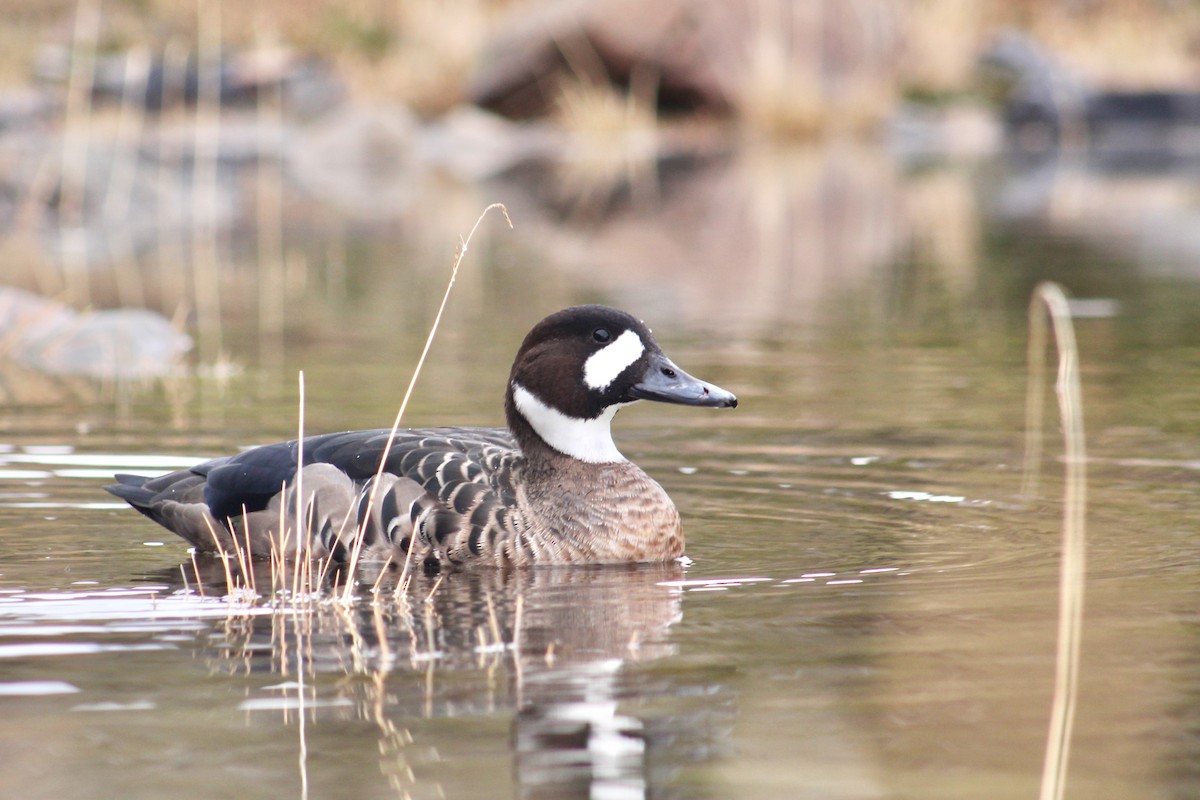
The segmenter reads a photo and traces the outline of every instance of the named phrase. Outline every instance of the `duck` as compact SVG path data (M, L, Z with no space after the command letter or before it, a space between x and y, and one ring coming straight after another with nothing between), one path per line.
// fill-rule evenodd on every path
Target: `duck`
M668 358L645 323L627 312L601 305L579 305L553 313L535 325L525 337L514 358L504 397L505 428L454 427L364 430L322 434L255 447L156 477L118 474L106 490L205 554L241 551L249 558L287 557L400 563L412 559L429 573L475 565L519 567L547 564L598 564L672 561L683 557L685 541L679 511L661 485L621 453L612 439L611 424L618 411L640 400L712 408L735 408L736 395L690 375ZM298 536L291 521L299 514L304 520Z

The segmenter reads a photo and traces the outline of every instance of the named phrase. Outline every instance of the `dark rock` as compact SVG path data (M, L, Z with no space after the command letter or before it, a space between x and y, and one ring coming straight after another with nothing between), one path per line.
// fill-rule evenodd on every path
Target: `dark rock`
M178 369L180 360L191 347L191 338L176 330L163 315L143 309L120 309L81 313L54 301L12 287L0 287L0 345L6 355L34 369L55 375L86 375L103 379L136 378L167 375Z
M565 0L518 11L491 41L467 93L475 103L515 119L542 115L552 109L558 84L563 80L608 83L622 89L644 82L655 89L659 112L682 113L702 111L721 114L734 110L753 75L753 58L766 42L783 54L787 70L811 72L811 83L832 92L864 75L886 76L899 47L898 16L887 3L795 3L782 0L755 3L738 0Z
M743 39L736 33L749 27L743 4L707 0L643 3L632 0L569 0L522 12L501 29L489 46L467 92L476 103L510 117L526 118L545 114L552 107L556 80L572 77L628 87L636 69L643 68L658 82L658 103L670 108L729 108L729 81L741 54L732 52L732 43Z
M1045 153L1066 147L1086 151L1114 166L1124 162L1148 167L1164 160L1171 164L1179 155L1194 157L1200 152L1200 92L1157 88L1144 91L1113 91L1091 86L1056 60L1052 54L1028 36L1008 30L997 37L982 54L978 67L984 84L1001 104L1007 141L1013 150L1025 153Z
M283 50L262 50L226 54L218 62L204 62L194 53L173 53L168 49L152 55L142 50L98 57L94 63L91 92L94 103L124 103L134 101L148 111L155 112L181 105L193 105L203 100L204 81L213 81L219 105L223 107L249 107L261 102L274 102L277 97L284 112L305 118L322 114L342 103L345 95L344 87L330 65L320 59ZM35 70L38 78L47 83L66 84L70 74L70 53L65 47L49 46L39 56Z

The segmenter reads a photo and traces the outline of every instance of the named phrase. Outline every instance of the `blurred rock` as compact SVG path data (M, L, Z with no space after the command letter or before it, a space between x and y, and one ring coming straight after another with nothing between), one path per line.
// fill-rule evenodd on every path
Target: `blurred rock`
M732 52L748 22L741 4L701 1L686 3L669 0L648 4L628 0L571 0L519 11L493 38L468 90L477 104L517 119L543 115L552 108L554 82L568 77L607 80L618 85L628 85L634 69L641 64L652 70L658 82L659 102L668 106L728 109L728 83L742 54ZM572 72L572 60L589 68L582 74Z
M460 106L438 119L424 124L403 106L348 106L338 114L309 126L289 131L286 146L287 171L309 195L334 204L351 219L364 222L393 219L404 213L423 191L424 181L433 173L442 173L466 184L490 178L524 163L557 159L564 151L564 135L541 123L512 121L472 106Z
M479 105L516 119L543 115L552 109L560 81L606 82L625 89L642 78L656 89L658 109L668 112L730 112L755 79L754 59L767 52L780 54L783 72L803 71L815 86L835 90L867 76L887 74L900 42L899 14L891 4L877 0L847 4L831 2L792 3L785 0L742 2L735 0L660 0L651 4L635 0L566 0L517 9L490 42L468 89L469 96Z
M60 110L60 105L48 92L30 88L0 90L0 134L9 134L14 131L23 130L35 127L42 127L49 123Z
M442 117L420 129L417 142L417 157L425 167L440 170L464 182L472 182L496 175L525 162L558 157L564 148L563 135L547 125L535 122L517 123L474 106L458 106Z
M666 325L673 320L705 320L724 329L749 329L813 317L834 295L877 279L910 246L904 218L903 179L895 163L879 149L840 143L827 148L741 149L732 154L661 162L642 174L623 173L626 180L583 197L565 191L562 174L553 164L517 171L495 184L516 224L513 234L596 294L618 305L630 305Z
M889 121L887 128L887 139L890 150L906 162L929 160L964 159L976 159L996 154L1003 144L1003 132L994 115L977 106L961 105L931 108L903 102Z
M138 141L131 142L108 136L75 137L69 133L44 141L43 166L49 170L29 180L44 182L35 196L42 204L39 231L50 255L74 264L94 265L143 253L163 240L185 241L195 233L226 229L236 222L247 202L239 188L235 170L216 161L219 151L213 146L214 169L202 172L197 183L195 137L185 153L164 153L162 162Z
M1061 64L1051 52L1023 33L1008 30L997 36L980 57L979 72L985 86L1002 104L1007 143L1016 152L1038 154L1064 148L1088 152L1092 158L1106 161L1111 166L1161 166L1177 158L1200 158L1200 90L1156 88L1139 91L1113 91L1090 85Z
M96 56L91 89L92 100L98 103L135 103L148 111L156 112L182 105L194 105L201 100L205 81L213 80L219 105L223 107L253 107L262 102L279 102L285 114L312 118L340 105L345 96L344 84L328 63L316 57L300 54L286 48L266 48L226 54L217 63L202 62L194 52L173 53L169 48L154 54L141 50ZM45 83L66 86L71 72L71 51L64 45L46 45L39 54L35 66L35 76Z
M45 373L64 375L82 375L104 379L123 379L162 376L177 372L181 358L192 347L191 338L176 330L163 315L141 309L123 309L92 312L78 312L57 302L12 287L0 287L0 347L7 357Z
M413 200L415 175L420 168L415 155L417 124L412 114L402 106L364 107L354 106L309 127L290 144L287 155L289 171L308 193L338 206L350 217L361 220L380 220L392 218L404 211Z

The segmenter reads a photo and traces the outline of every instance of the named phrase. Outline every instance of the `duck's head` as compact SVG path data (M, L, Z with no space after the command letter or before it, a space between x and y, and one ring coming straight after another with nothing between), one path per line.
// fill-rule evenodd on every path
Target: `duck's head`
M738 401L732 393L695 378L676 366L663 352L645 323L626 313L603 305L574 306L551 315L536 325L525 338L515 358L506 395L507 422L524 450L540 442L561 453L587 462L602 463L625 460L611 439L610 423L617 410L640 399L705 407L735 407Z

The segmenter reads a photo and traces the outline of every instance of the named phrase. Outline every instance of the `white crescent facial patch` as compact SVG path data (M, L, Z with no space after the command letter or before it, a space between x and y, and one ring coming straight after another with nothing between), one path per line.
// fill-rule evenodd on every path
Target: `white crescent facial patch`
M627 368L641 357L645 351L645 346L639 335L634 330L627 330L614 340L590 356L584 364L584 382L590 389L603 391Z

